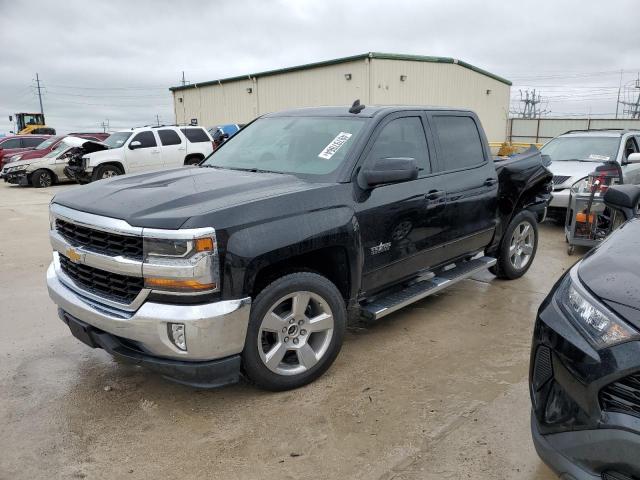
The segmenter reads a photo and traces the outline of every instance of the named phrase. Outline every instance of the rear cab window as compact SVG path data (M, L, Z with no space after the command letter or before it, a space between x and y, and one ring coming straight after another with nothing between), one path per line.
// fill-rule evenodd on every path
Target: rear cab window
M466 169L482 165L486 160L483 145L477 125L473 117L467 115L451 114L435 114L430 118L439 147L438 154L441 171L448 171Z
M212 140L208 135L203 128L194 127L192 128L181 128L180 130L186 137L190 143L211 142Z

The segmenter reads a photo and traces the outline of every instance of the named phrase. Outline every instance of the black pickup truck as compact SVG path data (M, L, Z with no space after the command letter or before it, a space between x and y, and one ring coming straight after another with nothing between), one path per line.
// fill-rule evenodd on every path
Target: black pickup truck
M256 119L198 166L109 179L59 194L51 202L51 241L55 256L47 274L50 295L74 335L87 344L147 366L176 381L199 386L218 386L237 381L241 373L261 387L276 390L295 388L314 380L329 368L340 350L348 318L375 320L487 268L501 278L514 279L524 274L533 262L537 245L537 220L545 214L552 178L537 150L503 162L494 162L479 120L472 111L421 107L365 107L356 103L351 107L308 108L269 114Z

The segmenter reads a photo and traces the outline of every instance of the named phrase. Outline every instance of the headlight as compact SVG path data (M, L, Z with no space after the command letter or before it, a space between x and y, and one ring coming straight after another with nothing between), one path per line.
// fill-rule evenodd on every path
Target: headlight
M585 178L582 178L576 182L571 186L571 190L574 194L579 193L588 193L590 192L588 180L588 177L583 177Z
M640 334L628 325L614 313L591 296L579 283L575 268L564 279L556 294L557 301L561 308L597 348L609 347L613 345L631 340L640 339Z
M143 241L143 253L144 257L143 272L146 287L151 289L181 293L202 293L219 291L219 266L215 230L210 228L188 230L166 231L145 229Z

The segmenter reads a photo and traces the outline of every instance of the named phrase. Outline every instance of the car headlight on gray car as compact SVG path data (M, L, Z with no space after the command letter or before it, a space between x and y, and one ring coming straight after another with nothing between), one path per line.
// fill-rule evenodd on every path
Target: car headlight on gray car
M563 311L597 348L609 347L619 343L640 339L640 334L614 313L590 294L585 288L581 286L575 268L564 279L556 294L556 300Z
M143 240L143 275L146 287L155 290L185 294L211 293L219 291L219 264L216 237L214 228L172 231L145 229Z
M583 177L577 181L572 184L571 189L572 193L576 194L577 193L586 193L590 190L589 189L588 177Z

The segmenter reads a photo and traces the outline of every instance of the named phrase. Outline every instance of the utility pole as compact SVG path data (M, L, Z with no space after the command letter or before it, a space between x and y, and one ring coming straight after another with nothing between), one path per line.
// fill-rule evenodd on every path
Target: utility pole
M40 108L40 112L44 117L42 98L41 91L41 87L38 73L36 73L36 80L38 93Z
M156 118L157 126L160 126L160 119L158 114L156 114Z
M107 119L101 123L101 125L103 129L103 133L107 133L107 132L109 129L109 119Z
M623 69L621 69L620 75L620 79L618 93L617 97L616 110L615 118L618 119L618 115L620 102L620 98L622 86L623 73Z
M185 86L186 85L185 74L183 70L182 72L182 78L181 82L182 86Z

